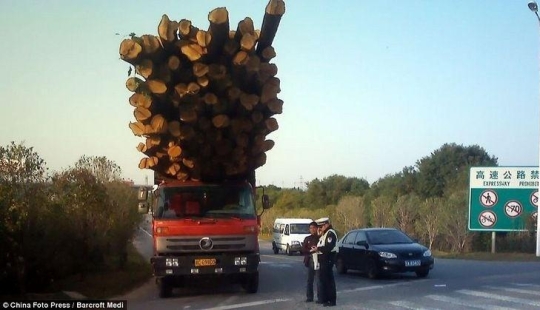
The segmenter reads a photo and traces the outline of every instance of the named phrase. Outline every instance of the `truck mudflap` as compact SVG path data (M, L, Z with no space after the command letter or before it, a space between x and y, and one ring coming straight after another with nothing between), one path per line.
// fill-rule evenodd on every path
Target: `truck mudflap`
M253 253L236 253L238 254L227 253L227 255L220 254L214 255L160 256L155 256L151 258L151 263L156 277L189 275L193 276L202 275L229 275L247 273L245 274L258 272L258 267L260 260L260 255Z

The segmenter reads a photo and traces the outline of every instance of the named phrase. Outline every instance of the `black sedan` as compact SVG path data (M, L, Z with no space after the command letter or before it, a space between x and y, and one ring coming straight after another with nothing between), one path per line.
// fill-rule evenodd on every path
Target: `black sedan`
M365 272L369 278L373 279L384 273L392 273L415 272L418 277L426 277L434 265L434 259L429 249L413 240L403 232L397 229L391 228L366 228L349 231L338 243L339 251L337 256L336 265L338 273L344 274L350 269Z

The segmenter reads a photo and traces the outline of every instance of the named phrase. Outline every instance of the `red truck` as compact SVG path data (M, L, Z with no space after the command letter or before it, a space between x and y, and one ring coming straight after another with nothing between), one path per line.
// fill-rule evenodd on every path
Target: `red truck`
M153 242L153 255L151 262L159 289L159 296L163 298L171 295L173 287L181 287L196 279L219 277L238 283L249 293L256 293L258 289L259 275L258 268L260 260L258 237L260 226L260 215L270 206L268 196L262 193L262 213L257 214L255 196L255 180L254 172L250 178L216 182L165 180L155 180L157 187L152 193L151 197ZM139 192L139 213L148 213L148 191L142 188Z

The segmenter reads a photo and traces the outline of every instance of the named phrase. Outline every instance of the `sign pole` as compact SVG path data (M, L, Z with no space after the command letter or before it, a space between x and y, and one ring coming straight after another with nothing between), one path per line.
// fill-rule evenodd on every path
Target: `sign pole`
M538 210L539 208L537 204L537 208L536 235L536 256L540 258L540 216L538 216ZM540 17L538 14L538 6L536 2L537 1L530 1L528 4L529 9L536 15L540 27ZM540 168L540 140L539 142L539 170ZM538 189L538 193L540 196L540 185L539 183ZM539 62L540 60L540 51L539 49L538 56ZM540 71L540 62L539 64L539 73Z

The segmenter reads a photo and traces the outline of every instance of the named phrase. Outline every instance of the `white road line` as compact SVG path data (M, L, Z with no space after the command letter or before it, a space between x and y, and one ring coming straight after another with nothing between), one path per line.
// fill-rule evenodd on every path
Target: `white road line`
M430 299L447 303L449 303L460 306L475 308L489 310L518 310L514 308L512 308L495 306L489 305L485 305L474 303L469 303L463 302L459 299L441 295L428 295L424 297L426 297Z
M147 231L141 227L139 227L140 229L141 230L149 236L152 237L152 234L151 234Z
M530 300L519 298L518 298L503 296L496 294L481 292L469 290L459 290L456 292L463 294L469 295L477 297L481 297L491 299L501 300L504 301L511 302L539 307L540 307L540 302L537 302Z
M258 306L262 305L267 304L282 302L288 301L291 299L274 299L270 300L258 301L254 302L237 304L232 305L222 306L204 309L207 310L222 310L233 309L249 307Z
M503 287L487 286L483 286L483 287L496 290L501 290L509 292L513 292L518 293L527 294L540 296L540 291L536 290L532 290L520 289Z
M403 286L411 283L393 283L395 284L381 285L376 285L372 286L360 287L352 289L342 290L340 290L336 293L341 294L355 292L362 291L378 289L391 287L398 286Z
M439 310L439 308L429 308L419 307L417 306L413 303L406 301L391 301L393 302L389 302L389 304L399 307L407 309L420 310Z

